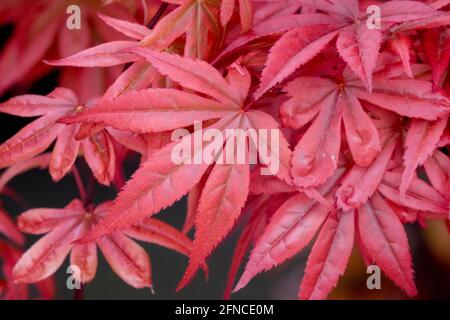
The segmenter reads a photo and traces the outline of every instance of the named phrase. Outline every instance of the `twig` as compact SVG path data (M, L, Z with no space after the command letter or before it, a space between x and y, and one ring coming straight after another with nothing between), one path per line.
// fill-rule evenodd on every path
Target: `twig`
M81 199L83 203L86 203L87 199L87 194L82 180L78 169L75 164L72 169L72 172L78 189L80 196Z
M165 2L163 2L160 6L155 14L152 18L147 26L148 28L153 29L156 24L162 16L166 10L169 4Z

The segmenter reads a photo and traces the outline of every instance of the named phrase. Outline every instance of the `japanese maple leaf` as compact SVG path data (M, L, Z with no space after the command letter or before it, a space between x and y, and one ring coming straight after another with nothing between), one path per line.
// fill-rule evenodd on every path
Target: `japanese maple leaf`
M84 107L79 104L78 99L71 90L64 88L57 88L47 96L25 95L12 98L0 105L0 112L23 117L41 117L26 126L15 135L0 146L0 168L4 168L21 161L30 159L44 151L56 140L50 163L50 173L55 181L60 180L72 167L81 148L88 164L98 181L103 184L108 185L115 175L115 155L113 142L109 133L104 130L100 130L80 141L75 138L79 129L79 125L71 125L67 126L57 122L62 118L81 111Z
M407 132L405 141L404 164L405 168L403 173L402 182L400 189L401 194L404 195L406 190L409 185L410 181L414 175L416 168L424 163L437 147L441 137L442 136L447 123L447 118L434 121L429 121L418 119L411 120L410 126Z
M73 273L83 283L91 281L95 276L97 265L97 244L111 267L125 282L136 288L152 287L150 259L144 249L137 244L133 239L157 244L186 255L190 253L192 245L190 240L180 232L163 222L153 219L147 219L122 232L116 232L101 238L94 243L84 244L74 244L73 241L86 235L97 224L103 219L111 203L104 203L93 209L86 209L79 200L73 200L69 205L62 209L41 208L28 210L19 217L19 228L24 232L32 234L47 234L24 253L14 268L14 277L16 281L23 283L34 283L46 278L53 274L61 265L70 252L71 265L79 266L81 273Z
M274 40L264 40L273 36L280 36L284 33L294 28L304 26L309 26L328 23L338 23L340 19L336 19L329 15L320 13L306 13L296 14L300 5L296 2L289 1L287 2L276 2L268 3L266 6L255 13L253 28L248 32L239 36L235 35L230 31L227 47L217 56L213 62L215 64L222 60L222 59L240 49L246 50L248 46L256 41L265 43L272 44Z
M90 98L96 96L103 95L103 99L111 99L125 92L149 87L153 82L157 82L158 75L154 68L147 62L132 54L123 52L122 49L133 47L150 34L151 30L146 27L139 24L128 21L115 18L101 14L97 15L105 24L133 40L110 41L75 53L59 60L47 61L48 64L58 66L65 66L84 67L72 69L75 70L94 70L98 67L110 67L132 62L131 66L121 73L108 88L99 88L95 89L96 94L91 94ZM78 80L74 83L86 83L91 84L91 80L81 81ZM78 71L84 73L92 78L91 72L87 71Z
M244 272L235 289L236 291L242 288L256 275L261 272L272 268L293 256L304 248L312 239L319 228L326 219L331 208L323 206L315 200L310 198L303 193L295 192L276 211L252 250ZM338 183L346 169L341 167L318 189L321 195L328 199L332 204L333 200L333 192L336 188Z
M124 20L114 18L100 14L98 16L103 22L117 31L133 39L133 40L110 41L78 52L69 56L57 60L47 61L49 65L64 66L87 67L109 67L127 63L139 60L139 58L129 53L122 52L121 50L128 47L132 47L139 43L138 41L143 39L150 34L151 30L142 25Z
M175 40L185 35L184 55L209 61L213 53L213 49L217 50L222 33L220 22L226 24L231 17L232 9L228 0L223 1L219 4L214 2L208 2L196 0L173 0L168 2L180 5L161 19L152 30L141 25L103 15L98 16L110 27L138 41L117 41L105 43L61 59L47 62L52 65L86 67L99 67L113 66L135 61L139 58L122 49L138 44L143 47L164 50L173 44ZM250 0L242 0L240 6L244 16L243 25L247 28L251 26L252 17ZM145 78L145 74L138 71L134 72L130 71L124 79L134 78L130 74L138 78ZM146 67L134 67L141 70ZM219 19L219 6L221 10ZM267 6L274 6L272 3Z
M141 45L145 47L156 49L164 49L168 47L180 36L185 35L184 55L205 60L209 59L219 43L222 31L220 26L219 11L219 6L217 2L211 1L189 0L170 0L165 2L180 4L179 6L159 21L149 36L142 40Z
M239 271L240 266L244 261L246 254L255 243L264 230L273 214L284 201L289 197L289 193L281 193L273 196L267 196L266 194L258 195L250 199L243 210L245 212L249 212L250 216L249 221L246 222L237 240L229 270L226 287L224 291L224 299L229 299L232 291L235 279ZM275 179L279 181L284 184L281 180Z
M176 1L182 5L159 21L153 30L141 25L127 21L110 17L100 14L99 17L109 26L136 41L111 41L79 52L73 55L57 60L46 62L52 65L61 66L89 67L108 67L133 62L109 88L103 99L112 99L127 91L151 87L152 82L157 82L158 75L153 67L148 62L140 60L136 55L131 54L124 49L138 45L145 47L164 49L170 45L186 31L186 44L184 50L186 56L206 59L211 55L210 51L213 46L205 46L207 42L204 37L210 32L205 27L204 19L213 27L216 39L220 30L217 14L211 15L216 12L215 5L207 3L199 3L192 1ZM262 23L270 12L274 15L278 12L283 13L279 5L269 3L267 7L274 7L263 15L254 17ZM290 28L294 22L298 24L298 19L291 19ZM265 34L262 30L260 36ZM313 21L314 16L308 21ZM203 26L199 30L197 26ZM293 4L288 5L294 8Z
M25 172L38 168L43 169L47 168L50 162L51 158L51 154L46 153L41 155L40 155L28 160L26 160L10 166L5 170L2 173L0 177L0 192L1 194L9 182L17 176Z
M101 0L88 1L77 3L81 10L81 29L70 30L66 25L68 2L43 0L41 1L16 1L8 7L0 9L0 16L10 17L8 22L14 24L14 30L12 35L7 41L0 57L0 72L4 75L0 81L0 93L17 83L27 84L47 74L52 69L41 62L43 58L53 57L55 49L60 56L67 56L103 41L122 40L123 36L104 26L97 16L98 11L115 17L135 22L133 15L137 14L137 8L124 4L103 5ZM99 90L104 90L104 83L99 82L93 83L88 79L104 77L111 78L114 74L113 70L101 69L84 70L78 69L63 69L61 76L61 85L66 86L76 91L82 99L86 100L100 94ZM21 11L22 14L7 14Z
M235 290L244 287L257 273L270 269L296 254L308 244L323 224L322 228L310 254L302 283L299 292L299 299L324 299L336 284L340 275L344 273L354 240L355 235L358 246L367 263L374 261L393 281L409 295L414 295L416 291L413 279L410 256L406 236L401 223L415 220L417 211L426 212L422 217L441 219L446 216L449 206L448 200L424 181L414 177L404 200L400 196L399 187L401 179L400 166L402 162L395 150L400 148L398 129L401 124L400 118L392 112L373 106L367 107L380 134L380 140L383 145L382 150L370 166L364 167L356 164L349 170L339 166L330 178L318 188L319 192L330 201L331 206L326 207L315 199L308 198L305 194L294 194L279 208L255 245L244 273ZM289 192L290 186L281 187L279 182L265 179L265 188L258 185L253 190L260 192L277 189L281 192ZM434 180L442 188L442 181L446 182L441 171L446 166L446 162L440 158L440 164L432 163Z
M449 202L437 191L441 189L434 189L415 175L412 175L410 184L406 190L402 190L400 186L403 182L400 165L403 162L391 160L395 149L398 145L398 138L396 134L385 138L385 146L380 154L370 167L353 166L344 179L341 186L336 193L338 207L345 211L359 208L364 205L377 189L383 196L396 205L392 206L394 211L401 209L397 206L403 206L406 211L409 209L416 210L434 212L443 215L448 212ZM441 174L438 169L437 174Z
M411 79L413 76L411 69L411 51L412 45L416 38L412 37L418 33L414 31L420 31L424 30L423 35L423 48L429 63L432 67L433 75L433 81L434 85L438 86L442 85L442 79L443 72L448 64L450 57L448 53L448 34L443 26L447 26L450 22L450 15L444 11L438 11L437 14L411 21L407 21L398 25L395 25L389 28L389 44L393 51L401 58L406 73ZM445 1L435 1L428 4L435 9L440 9L447 4Z
M399 214L411 208L439 212L447 212L448 204L444 198L424 182L416 178L413 185L408 191L408 200L396 202L400 199L398 188L401 175L396 173L385 173L388 161L399 139L394 138L389 141L381 154L369 168L355 166L342 178L345 169L340 168L319 188L320 192L332 202L336 193L338 210L328 208L302 194L295 195L282 204L258 240L251 254L245 270L235 290L240 290L258 273L269 270L300 252L312 239L317 232L321 229L309 256L305 273L299 291L299 299L325 299L337 283L340 276L344 273L353 245L355 236L362 255L368 263L374 261L384 272L390 278L411 297L416 294L408 242Z
M240 32L245 33L252 29L255 18L258 19L255 15L258 11L257 10L255 14L255 6L262 11L266 11L276 7L277 10L282 11L286 6L293 5L287 1L281 0L279 4L277 3L273 4L274 1L270 0L221 0L220 9L220 22L225 28L232 18L234 12L237 6L239 7L239 18L241 26ZM267 2L267 4L264 8L264 2ZM298 7L298 3L296 6Z
M436 85L441 86L443 82L445 73L448 67L450 60L450 32L448 28L436 28L424 32L423 37L423 45L426 56L429 63L432 67L433 75L433 83Z
M450 157L446 155L442 152L438 150L435 150L432 156L427 159L423 164L427 175L433 187L441 194L450 202ZM450 210L449 212L449 219L450 217Z
M368 261L372 260L376 262L392 280L408 294L413 295L415 290L412 280L412 274L409 266L411 262L405 242L406 236L403 230L392 214L396 214L400 221L406 216L413 215L407 213L416 210L432 212L442 217L447 215L449 204L447 200L423 181L416 177L412 178L412 183L409 189L404 191L399 190L400 173L392 171L385 172L398 140L395 136L386 142L386 146L380 155L369 168L363 168L356 165L351 169L343 181L341 186L336 193L338 206L344 210L358 210L359 245ZM382 242L390 242L390 248ZM405 193L402 199L401 192ZM373 225L374 221L378 225Z
M300 128L311 122L311 124L295 147L292 160L292 174L295 184L300 187L308 187L320 185L333 173L337 166L341 144L341 122L344 122L346 139L355 163L361 166L369 166L380 151L379 135L372 121L361 105L361 101L369 102L375 105L395 112L400 115L427 120L433 120L446 117L450 109L450 101L442 92L433 92L431 83L425 80L407 79L399 76L396 67L387 67L388 71L384 69L374 74L372 93L367 92L362 81L345 71L343 80L336 82L326 78L310 77L299 77L288 84L285 90L291 98L280 107L281 120L287 125L294 128Z
M242 29L242 33L244 33L251 29L253 22L253 5L252 0L238 0L239 6L239 13L241 24ZM222 0L220 10L220 21L225 27L232 17L236 4L236 0Z
M226 129L278 129L278 123L269 115L259 110L254 109L252 104L246 101L251 83L250 73L244 68L236 64L228 70L227 78L223 78L217 70L205 62L136 47L133 52L147 59L157 70L182 86L199 93L182 91L175 89L150 89L128 92L111 101L104 101L94 108L66 120L68 124L76 121L97 122L122 130L129 130L134 132L165 131L191 125L196 121L219 119L207 128L214 129L225 134ZM81 243L86 243L114 231L131 225L147 216L153 215L163 208L172 204L193 188L200 180L211 165L207 163L177 164L171 159L172 150L181 146L186 141L191 141L193 136L189 135L162 148L146 160L118 196L106 219L97 226ZM179 287L184 286L191 279L198 267L223 238L229 233L239 215L247 198L249 181L249 163L243 164L214 164L201 192L195 220L196 234L188 270ZM290 181L289 168L290 151L286 140L280 134L280 146L279 153L269 141L265 141L271 153L280 158L280 168L276 174L282 179ZM260 153L260 160L266 163L270 160ZM203 141L203 149L212 143ZM227 138L224 148L230 142ZM189 157L196 158L195 152ZM243 148L248 149L248 143Z
M25 241L23 236L16 226L15 222L14 221L8 214L5 210L0 207L0 233L17 244L19 245L23 245Z
M201 59L208 60L217 48L223 31L221 27L226 27L229 23L235 10L236 2L238 2L239 10L239 17L241 24L241 32L244 33L250 30L253 26L254 12L254 2L258 2L251 0L232 0L210 1L188 0L167 0L167 2L181 5L163 18L156 26L150 36L143 40L142 44L146 47L157 48L165 48L177 38L184 34L186 37L184 55ZM259 0L259 2L270 2L270 0Z
M52 65L86 67L107 67L137 61L140 57L122 49L133 47L138 44L143 47L162 50L167 48L179 37L186 35L184 51L185 55L206 60L211 54L215 42L219 41L221 32L218 14L218 8L216 4L197 0L174 1L179 6L161 19L152 30L138 24L102 15L98 16L109 26L131 38L136 41L113 41L104 43L61 59L47 62Z
M441 188L434 189L423 181L419 180L416 174L412 173L410 184L402 191L403 177L401 173L404 162L401 151L398 133L401 126L401 118L390 111L371 105L366 105L367 109L370 113L374 123L380 133L380 139L384 148L370 166L364 167L356 164L349 170L336 193L337 206L344 211L358 209L365 204L377 190L388 200L386 200L402 221L411 222L417 218L415 211L433 212L440 217L445 214L449 205L442 195ZM442 177L441 166L432 165L436 176ZM445 169L445 160L443 167Z
M300 3L311 6L321 11L328 13L331 18L330 22L318 22L314 25L299 26L285 33L275 44L271 50L264 70L261 76L261 84L254 97L259 98L275 85L285 79L301 66L307 63L327 46L336 37L336 47L341 57L361 80L366 88L370 91L372 90L372 75L377 64L379 50L383 42L384 32L393 24L440 16L440 11L418 1L389 1L379 5L380 9L382 28L369 28L368 15L364 7L360 7L358 0L301 0Z
M37 290L37 296L32 294L28 284L16 283L13 276L13 269L22 254L21 250L14 247L5 242L0 241L0 260L2 264L1 270L3 279L0 278L0 300L24 300L32 298L51 300L55 297L55 282L53 276L41 281L34 284Z

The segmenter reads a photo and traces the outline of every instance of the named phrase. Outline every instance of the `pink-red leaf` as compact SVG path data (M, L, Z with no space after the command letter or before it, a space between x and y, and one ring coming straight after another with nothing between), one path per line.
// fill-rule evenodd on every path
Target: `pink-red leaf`
M94 67L109 67L139 60L139 57L122 49L124 49L136 46L136 42L130 41L114 41L112 42L108 42L85 50L68 57L57 60L47 61L48 64L58 66Z
M59 112L44 116L34 121L22 129L14 136L5 142L0 147L0 168L4 168L16 163L33 157L46 150L65 126L61 124L55 124L56 121L64 115L64 112Z
M336 44L336 46L341 57L346 61L349 66L363 82L370 92L372 89L372 74L377 63L378 55L382 40L382 33L376 29L370 30L365 22L362 22L358 25L349 27L341 31L340 32Z
M197 95L173 89L144 89L146 90L132 91L124 94L111 101L104 101L93 108L88 109L84 112L63 120L67 123L71 123L81 121L86 122L98 122L115 128L121 130L125 130L140 133L154 131L163 131L170 130L191 125L196 121L202 121L222 117L236 110L231 107L227 107L214 100L203 98Z
M255 98L259 98L267 91L277 84L285 79L301 66L305 64L320 52L336 36L336 32L329 32L334 29L323 24L318 26L309 26L299 27L292 30L283 35L279 41L274 46L271 50L264 70L261 76L261 83L259 88L255 94Z
M387 204L379 193L375 193L369 201L358 210L358 226L362 244L366 250L367 255L380 266L387 276L391 279L410 296L414 296L417 292L413 278L412 262L407 237L403 227L397 216Z
M120 233L115 233L111 235L104 237L98 240L99 247L114 272L127 283L135 288L152 288L151 269L150 259L145 250L134 241L126 237Z
M195 222L196 231L188 268L178 286L178 290L184 287L191 279L200 266L213 250L231 230L240 214L245 203L249 191L250 175L249 164L216 164L212 170L206 182L199 200L198 211ZM240 145L236 145L234 149L237 150Z
M405 151L403 156L405 169L404 170L400 187L400 195L405 196L406 191L415 173L416 168L424 163L424 162L436 148L440 138L443 133L446 126L447 120L445 118L433 122L425 121L426 120L413 119L406 136L405 147Z
M324 225L309 255L304 277L301 284L299 294L299 298L313 300L325 299L331 291L337 284L339 278L344 272L352 250L355 227L355 215L353 210L348 212L343 212L339 214L331 213Z
M228 84L219 72L213 67L204 61L181 57L177 55L159 52L139 47L136 47L129 50L129 51L141 56L151 63L161 73L168 76L173 80L180 83L183 87L197 91L208 95L229 106L239 106L239 97L231 96L231 91Z
M2 234L16 243L20 245L24 243L25 239L16 226L15 222L11 219L7 213L1 207L0 209L0 234Z
M330 208L321 205L315 200L309 198L303 194L297 194L288 199L275 213L270 222L265 229L252 251L244 272L239 281L234 291L237 291L246 286L249 281L255 276L260 273L271 269L286 260L290 258L303 249L311 240L326 218ZM343 173L341 168L322 186L320 191L323 196L327 196L332 190Z

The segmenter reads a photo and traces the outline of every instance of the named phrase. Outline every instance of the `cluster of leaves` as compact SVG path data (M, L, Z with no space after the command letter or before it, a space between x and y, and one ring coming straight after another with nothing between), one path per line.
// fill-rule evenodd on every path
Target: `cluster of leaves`
M72 264L80 266L84 284L95 276L97 243L113 270L125 281L136 288L151 287L150 264L147 254L130 238L159 244L189 256L189 264L177 290L186 287L200 268L207 270L206 259L234 228L242 227L229 275L225 296L229 296L241 264L250 250L249 260L235 290L241 289L257 274L271 269L300 252L318 235L310 254L298 294L301 299L325 299L344 272L355 242L367 264L376 263L393 282L410 296L416 295L411 255L403 223L419 223L424 227L427 219L449 220L450 214L450 78L447 71L450 59L449 1L265 0L167 0L147 2L157 11L148 26L103 12L95 18L129 38L125 41L119 37L57 60L46 61L50 65L64 67L71 88L57 88L46 96L22 95L0 104L0 112L23 117L39 117L0 146L0 168L8 168L3 175L7 180L28 169L47 166L55 182L72 172L76 176L75 160L82 155L96 180L103 185L113 184L121 189L114 202L92 206L81 186L81 200L75 200L63 209L32 209L19 216L18 225L21 231L34 234L47 233L20 258L11 274L15 281L32 284L47 278L56 271L70 251ZM224 140L223 149L243 147L248 153L251 144L265 143L279 160L279 171L263 177L260 170L270 168L270 158L258 149L259 164L197 163L193 154L191 164L177 163L171 160L172 151L195 135L192 124L202 120L203 126L221 132L231 129L282 129L278 147L250 136L245 145L236 145L229 139ZM151 217L186 195L189 199L186 219L182 232ZM96 67L119 71L112 84L92 77L81 86L78 74ZM142 155L140 167L125 184L122 163L130 153ZM369 28L371 16L366 10L369 5L378 5L381 15L379 28ZM181 127L192 133L176 141L170 141L171 133ZM17 234L10 222L5 229L0 219L0 230L13 237ZM96 95L84 87L93 87L108 87ZM192 243L186 235L194 226L195 234ZM42 154L56 141L51 154ZM203 150L214 141L203 141Z

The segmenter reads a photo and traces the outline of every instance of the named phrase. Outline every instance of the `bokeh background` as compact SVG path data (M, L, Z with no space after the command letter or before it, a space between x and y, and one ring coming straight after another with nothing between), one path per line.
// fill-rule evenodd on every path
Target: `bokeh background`
M149 290L137 290L127 285L113 273L100 254L100 262L95 280L84 288L84 299L221 299L223 294L234 248L240 229L239 225L232 234L209 259L210 273L208 283L204 280L203 275L199 273L192 284L178 294L174 292L187 264L187 258L169 250L152 245L143 244L151 257L155 292L154 296ZM420 299L450 299L450 238L448 229L444 222L429 222L426 228L416 225L408 225L407 230L412 251L418 289ZM23 197L27 204L23 207L5 197L1 196L2 205L15 217L27 208L44 207L63 207L78 195L73 178L69 175L57 184L53 183L47 171L36 170L22 175L13 180L10 186ZM268 273L258 276L244 289L232 296L233 299L295 299L310 247L293 259ZM355 248L345 274L331 295L330 299L407 299L405 295L386 278L382 278L381 290L368 290L366 286L367 275L363 262ZM43 77L37 79L31 83L23 83L12 86L0 97L0 103L12 96L26 93L47 94L58 84L58 70L54 70ZM4 141L33 119L23 119L1 114L0 119L0 142ZM186 198L156 216L178 228L182 226L186 210ZM75 292L66 288L68 260L56 274L57 299L72 299ZM98 203L115 197L114 190L97 186L94 202ZM0 27L0 51L14 30L12 26L7 24ZM126 171L129 176L136 168L138 159L131 158L127 163ZM38 238L27 236L27 248Z

